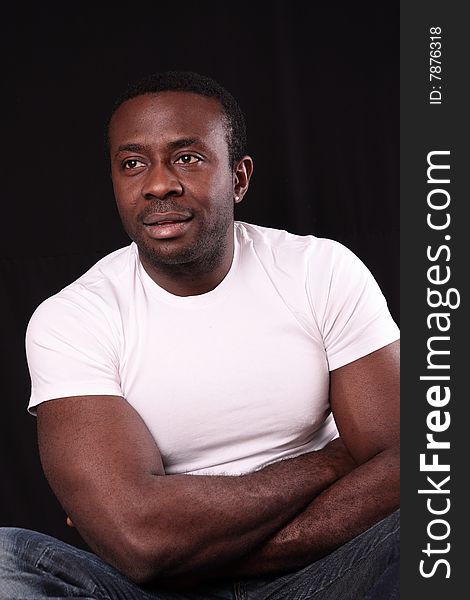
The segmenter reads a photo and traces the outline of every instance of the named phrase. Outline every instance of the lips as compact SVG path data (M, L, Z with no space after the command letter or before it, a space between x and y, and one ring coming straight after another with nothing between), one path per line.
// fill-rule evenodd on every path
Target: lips
M185 214L181 213L171 212L166 212L164 213L155 213L145 217L142 223L146 226L152 226L165 224L172 223L179 223L187 221L191 219L192 215Z
M168 239L180 237L185 234L191 225L192 215L168 212L169 213L156 213L146 216L143 221L147 234L153 239Z

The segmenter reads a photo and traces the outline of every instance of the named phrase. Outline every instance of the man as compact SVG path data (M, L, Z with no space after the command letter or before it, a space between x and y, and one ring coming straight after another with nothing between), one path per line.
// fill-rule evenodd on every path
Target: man
M88 273L37 308L27 330L27 352L32 381L30 412L37 412L40 453L46 476L67 514L95 554L82 552L47 536L14 529L2 531L0 598L304 598L337 598L396 597L398 516L398 332L375 280L357 258L338 243L309 236L303 237L234 221L233 206L246 195L254 164L246 153L244 120L236 101L213 80L191 73L171 72L157 75L131 89L120 101L109 123L109 143L114 191L122 222L133 243L100 260Z

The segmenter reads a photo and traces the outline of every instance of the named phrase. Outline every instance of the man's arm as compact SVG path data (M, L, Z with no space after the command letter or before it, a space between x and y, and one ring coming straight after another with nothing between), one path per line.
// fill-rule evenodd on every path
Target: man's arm
M330 400L337 425L345 445L360 466L336 482L312 501L305 510L280 530L265 544L237 563L228 566L219 572L220 576L257 576L296 570L331 552L397 509L399 505L399 342L395 342L383 348L332 372L331 379Z
M339 440L332 442L323 450L274 464L254 473L237 477L217 476L165 475L160 454L148 429L136 411L122 398L114 396L87 396L51 400L38 406L38 435L41 458L46 475L61 504L85 540L96 553L135 581L144 582L156 577L204 572L207 568L240 558L264 542L298 513L319 493L353 468L354 462Z

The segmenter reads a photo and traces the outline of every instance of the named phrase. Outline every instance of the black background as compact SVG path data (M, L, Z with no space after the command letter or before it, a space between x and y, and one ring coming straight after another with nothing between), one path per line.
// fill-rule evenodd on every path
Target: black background
M122 231L114 204L104 141L104 127L112 103L130 81L157 70L176 69L192 70L214 77L234 94L246 113L250 152L256 167L249 192L236 214L240 220L339 240L356 252L372 271L384 291L396 321L399 317L398 265L399 261L399 3L336 3L331 8L275 2L266 5L221 7L217 2L182 2L169 5L134 3L119 8L78 6L67 14L39 4L5 19L1 41L7 102L2 147L3 226L0 237L1 380L3 384L0 436L0 525L19 526L46 532L73 543L82 544L76 533L65 526L65 516L44 480L37 454L35 420L25 412L29 396L29 378L24 353L24 332L31 313L42 300L59 290L109 252L130 242Z

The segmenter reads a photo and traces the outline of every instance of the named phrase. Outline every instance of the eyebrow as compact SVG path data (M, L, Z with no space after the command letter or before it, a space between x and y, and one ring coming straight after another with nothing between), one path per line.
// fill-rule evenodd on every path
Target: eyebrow
M168 144L168 146L172 149L176 149L184 147L193 145L197 143L204 145L199 138L195 137L191 137L193 138L180 138L173 141Z
M119 145L116 155L120 152L123 151L140 152L144 150L144 146L141 144L130 143L126 144Z
M168 147L173 150L193 145L197 143L205 147L203 143L199 138L195 137L189 138L179 138L168 143ZM146 146L142 144L134 143L127 143L119 146L115 156L120 152L124 151L137 152L145 152Z

